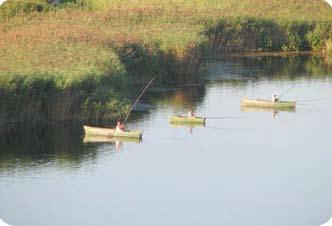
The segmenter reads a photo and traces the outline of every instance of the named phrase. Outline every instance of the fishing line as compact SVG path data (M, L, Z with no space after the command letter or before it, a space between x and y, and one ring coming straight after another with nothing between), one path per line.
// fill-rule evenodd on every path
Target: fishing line
M205 119L232 119L245 118L249 118L247 117L220 117L216 116L218 117L205 117Z
M231 130L231 128L223 128L219 127L207 126L203 126L206 128L220 130Z
M279 99L293 89L296 85L295 82L291 87L284 92L279 96Z
M313 102L323 100L332 100L332 98L318 98L317 99L313 99L301 100L296 101L298 102Z
M219 130L225 131L236 130L236 131L243 130L247 130L249 129L250 131L250 128L224 128L220 127L208 126L203 127L205 128Z

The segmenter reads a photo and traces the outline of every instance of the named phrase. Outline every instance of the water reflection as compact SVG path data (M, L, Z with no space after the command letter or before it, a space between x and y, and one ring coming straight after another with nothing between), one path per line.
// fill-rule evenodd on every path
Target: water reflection
M247 83L250 80L279 80L283 79L292 80L305 77L307 78L326 78L327 76L331 76L332 69L332 65L329 60L332 57L318 55L314 56L310 55L301 55L297 56L287 55L282 56L269 56L255 57L251 56L243 57L236 56L232 57L227 57L223 62L217 61L210 61L208 73L209 73L208 80L214 81L221 80L229 80L234 85L238 84L238 85Z
M206 89L204 85L201 80L201 83L187 84L186 85L182 84L172 84L173 88L170 88L161 84L152 88L150 95L143 99L142 101L151 102L155 105L162 105L169 106L177 110L184 111L187 113L188 109L192 109L195 110L199 104L203 101L206 91Z
M119 151L122 149L123 145L123 143L138 143L142 142L142 139L140 138L126 137L111 137L103 136L89 135L85 134L83 141L83 143L90 144L99 144L104 143L111 144L115 144L115 148L118 152Z
M190 124L186 123L179 123L171 122L170 125L175 128L181 128L187 130L189 134L193 134L193 133L195 129L196 128L205 127L205 124L189 123Z
M84 146L82 143L82 131L79 125L56 125L52 126L48 125L28 126L16 125L15 128L5 131L1 131L0 142L0 171L17 168L39 166L54 163L64 166L75 167L79 166L82 162L95 159L96 157L96 148Z
M277 109L267 108L251 107L245 106L241 106L241 112L249 113L262 112L271 112L272 118L273 119L277 119L277 118L281 112L282 115L282 112L296 112L296 110L295 108L291 108Z

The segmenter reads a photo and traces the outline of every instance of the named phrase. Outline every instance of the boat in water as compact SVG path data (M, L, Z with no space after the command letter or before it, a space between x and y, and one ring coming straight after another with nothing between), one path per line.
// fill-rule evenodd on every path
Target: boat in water
M255 108L253 107L260 108L264 108L281 109L295 109L296 105L296 101L281 101L273 102L270 100L251 99L244 97L241 101L241 106L244 107L248 107Z
M170 120L171 124L199 124L204 125L205 123L205 118L201 117L196 117L180 116L173 116L169 118L171 119Z
M121 137L134 138L141 139L143 134L143 132L139 130L124 131L122 132L116 131L115 129L107 128L94 127L88 126L84 126L84 130L86 135L102 136L111 137Z

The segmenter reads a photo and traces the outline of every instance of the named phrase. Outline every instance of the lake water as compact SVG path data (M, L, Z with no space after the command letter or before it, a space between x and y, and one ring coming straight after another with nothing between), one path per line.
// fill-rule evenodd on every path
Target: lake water
M308 56L289 57L238 57L209 62L202 82L178 85L174 88L153 86L143 101L145 108L150 109L126 126L130 128L144 130L143 141L139 143L125 141L96 143L83 141L82 128L77 125L42 126L35 128L23 128L11 133L2 133L0 141L0 218L15 226L87 226L110 225L125 226L184 225L255 226L259 225L280 226L313 226L323 224L332 216L332 143L331 139L332 113L332 68L325 58ZM240 100L243 96L270 99L273 92L283 95L284 100L299 100L295 111L261 111L253 109L241 109ZM208 118L204 127L173 126L169 124L169 115L184 114L191 106L197 114Z

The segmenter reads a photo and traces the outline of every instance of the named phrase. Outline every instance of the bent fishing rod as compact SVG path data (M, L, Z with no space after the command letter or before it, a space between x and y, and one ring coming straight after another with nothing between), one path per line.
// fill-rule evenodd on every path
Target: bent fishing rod
M139 96L137 98L134 103L131 107L129 111L124 119L125 120L122 122L126 122L126 121L130 115L132 111L139 101L141 97L142 97L144 93L149 87L157 77L158 76L154 76L144 88L141 92Z

